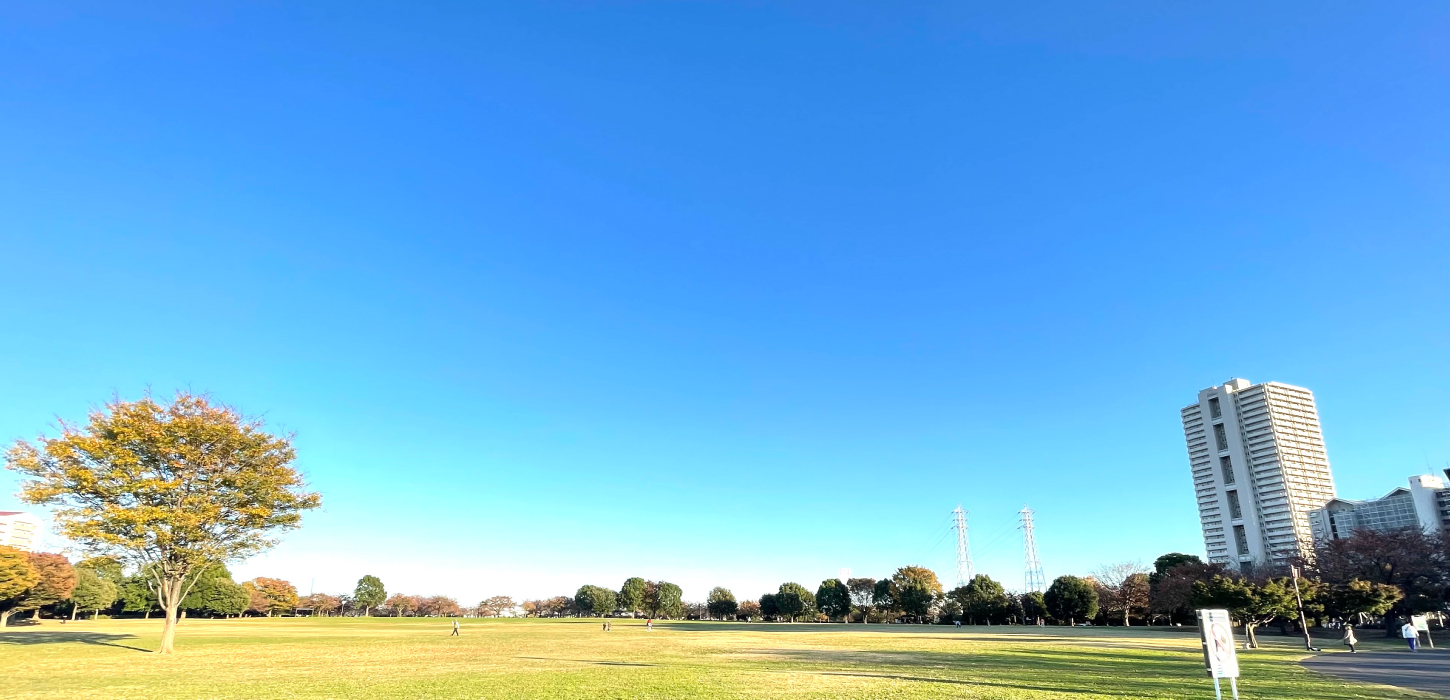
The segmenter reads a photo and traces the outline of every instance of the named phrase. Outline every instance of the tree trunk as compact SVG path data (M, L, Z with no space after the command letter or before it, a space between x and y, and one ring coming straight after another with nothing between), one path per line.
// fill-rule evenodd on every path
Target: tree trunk
M74 622L76 618L77 608L79 607L73 604L72 609L72 613L70 619L70 621Z
M174 638L179 616L179 606L183 597L183 590L185 574L172 581L162 581L158 589L158 600L166 614L159 647L156 652L159 654L168 655L174 653Z
M144 612L143 620L144 619L149 620L149 616L151 611L151 609L147 608Z
M1129 610L1125 608L1124 613L1124 627L1130 627Z
M1255 632L1255 625L1250 624L1246 624L1246 633L1250 648L1257 649L1258 647Z
M165 608L165 619L160 642L160 646L157 650L158 654L168 655L174 653L174 640L177 623L177 603L173 603Z
M11 611L6 611L0 612L0 629L8 625L8 620L14 611L10 610Z

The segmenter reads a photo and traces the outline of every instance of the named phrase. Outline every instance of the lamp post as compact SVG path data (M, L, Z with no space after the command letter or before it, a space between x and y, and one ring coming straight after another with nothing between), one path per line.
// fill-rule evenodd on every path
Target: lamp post
M1317 651L1320 649L1313 647L1305 613L1298 583L1299 575L1298 566L1290 566L1297 607L1305 642L1306 650L1313 651Z

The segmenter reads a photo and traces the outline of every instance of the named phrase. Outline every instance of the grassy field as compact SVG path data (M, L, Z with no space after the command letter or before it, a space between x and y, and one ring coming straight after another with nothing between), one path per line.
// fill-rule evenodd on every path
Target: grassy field
M450 622L438 619L336 619L259 618L229 621L188 620L179 631L177 656L150 655L160 629L159 621L121 620L11 627L0 633L0 697L61 699L334 698L402 699L607 698L1074 698L1212 698L1211 682L1204 677L1196 636L1167 630L991 627L867 626L666 622L647 633L641 621L619 620L608 634L592 620L463 620L462 637L449 637ZM1301 669L1293 641L1268 634L1266 649L1243 654L1243 698L1415 698L1411 692L1345 683Z

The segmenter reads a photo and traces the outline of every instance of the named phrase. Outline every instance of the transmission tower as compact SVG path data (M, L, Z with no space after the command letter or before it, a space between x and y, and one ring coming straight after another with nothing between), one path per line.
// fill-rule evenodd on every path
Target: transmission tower
M974 575L972 562L969 547L966 513L959 504L953 512L954 518L954 527L957 533L957 582L958 586L966 585Z
M1045 577L1038 554L1035 540L1033 519L1034 511L1025 505L1020 512L1023 534L1025 561L1024 592L1043 592L1046 587Z

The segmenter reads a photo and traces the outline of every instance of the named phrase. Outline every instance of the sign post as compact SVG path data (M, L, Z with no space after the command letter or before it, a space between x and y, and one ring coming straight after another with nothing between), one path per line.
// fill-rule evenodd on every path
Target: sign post
M1197 613L1207 672L1214 681L1216 699L1222 700L1220 678L1229 678L1233 700L1238 700L1236 682L1239 672L1231 619L1227 610L1201 609Z
M1430 633L1427 616L1423 615L1411 615L1411 624L1417 632L1422 632L1426 633L1427 642L1430 648L1434 649L1433 638Z

